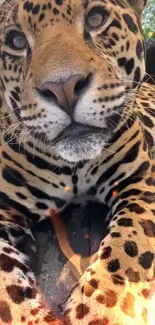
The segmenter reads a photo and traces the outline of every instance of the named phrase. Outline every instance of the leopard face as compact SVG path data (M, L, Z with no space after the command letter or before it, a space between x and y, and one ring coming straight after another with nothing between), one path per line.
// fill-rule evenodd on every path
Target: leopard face
M15 113L19 126L18 130L26 132L27 137L31 136L35 142L43 143L52 154L70 162L93 159L100 155L106 146L112 139L114 133L122 120L129 102L133 97L144 76L144 51L143 40L137 12L128 1L124 0L41 0L25 0L18 3L13 2L11 8L5 2L2 8L6 14L1 16L2 24L0 47L1 55L0 61L1 77L1 83L9 109Z

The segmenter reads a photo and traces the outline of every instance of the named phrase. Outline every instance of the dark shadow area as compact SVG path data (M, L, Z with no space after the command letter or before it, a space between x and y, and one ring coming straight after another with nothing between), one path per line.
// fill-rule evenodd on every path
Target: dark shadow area
M155 84L155 40L148 40L145 42L146 52L146 70L147 74L146 74L145 79L148 83ZM151 76L146 75L148 74Z
M105 221L107 215L108 209L105 205L98 203L87 202L86 206L83 206L75 204L70 204L66 210L56 218L52 221L44 221L37 225L34 230L34 235L36 239L38 251L37 266L37 275L39 286L42 290L46 299L56 314L60 315L62 309L58 306L68 297L70 291L77 282L80 276L84 271L90 262L90 259L97 250L101 241L105 235L107 224Z

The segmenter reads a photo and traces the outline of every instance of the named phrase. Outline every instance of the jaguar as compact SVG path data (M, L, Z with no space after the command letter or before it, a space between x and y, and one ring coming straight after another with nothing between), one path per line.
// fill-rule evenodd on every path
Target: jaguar
M155 129L155 87L143 82L145 71L145 51L141 25L141 14L146 0L2 0L0 4L0 163L0 324L25 325L58 325L63 324L74 325L134 325L138 322L142 325L153 325L155 321L155 165L154 159ZM50 211L59 214L69 203L85 197L105 204L110 208L106 219L108 226L93 261L83 274L65 302L62 317L58 317L48 306L36 284L35 274L36 246L32 231L33 226L47 217Z

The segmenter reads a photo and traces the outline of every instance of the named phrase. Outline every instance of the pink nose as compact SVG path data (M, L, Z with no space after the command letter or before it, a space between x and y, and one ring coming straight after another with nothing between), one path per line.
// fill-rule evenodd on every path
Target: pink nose
M41 95L44 99L53 101L62 109L69 115L72 115L72 113L75 103L78 99L78 98L84 89L89 85L90 81L91 74L90 73L87 77L83 77L82 75L77 74L70 77L66 80L63 82L56 83L52 82L47 82L42 85L41 88L37 89Z

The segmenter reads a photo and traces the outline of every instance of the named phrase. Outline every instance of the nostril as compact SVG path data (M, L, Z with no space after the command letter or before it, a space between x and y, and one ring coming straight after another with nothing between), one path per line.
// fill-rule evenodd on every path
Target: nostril
M84 89L85 88L89 86L92 78L92 73L91 73L85 78L81 78L81 80L79 80L76 84L74 88L74 92L76 96L80 95Z
M41 95L44 99L48 100L52 100L57 101L57 97L56 96L51 90L46 88L42 89L36 87L36 89L40 96Z

